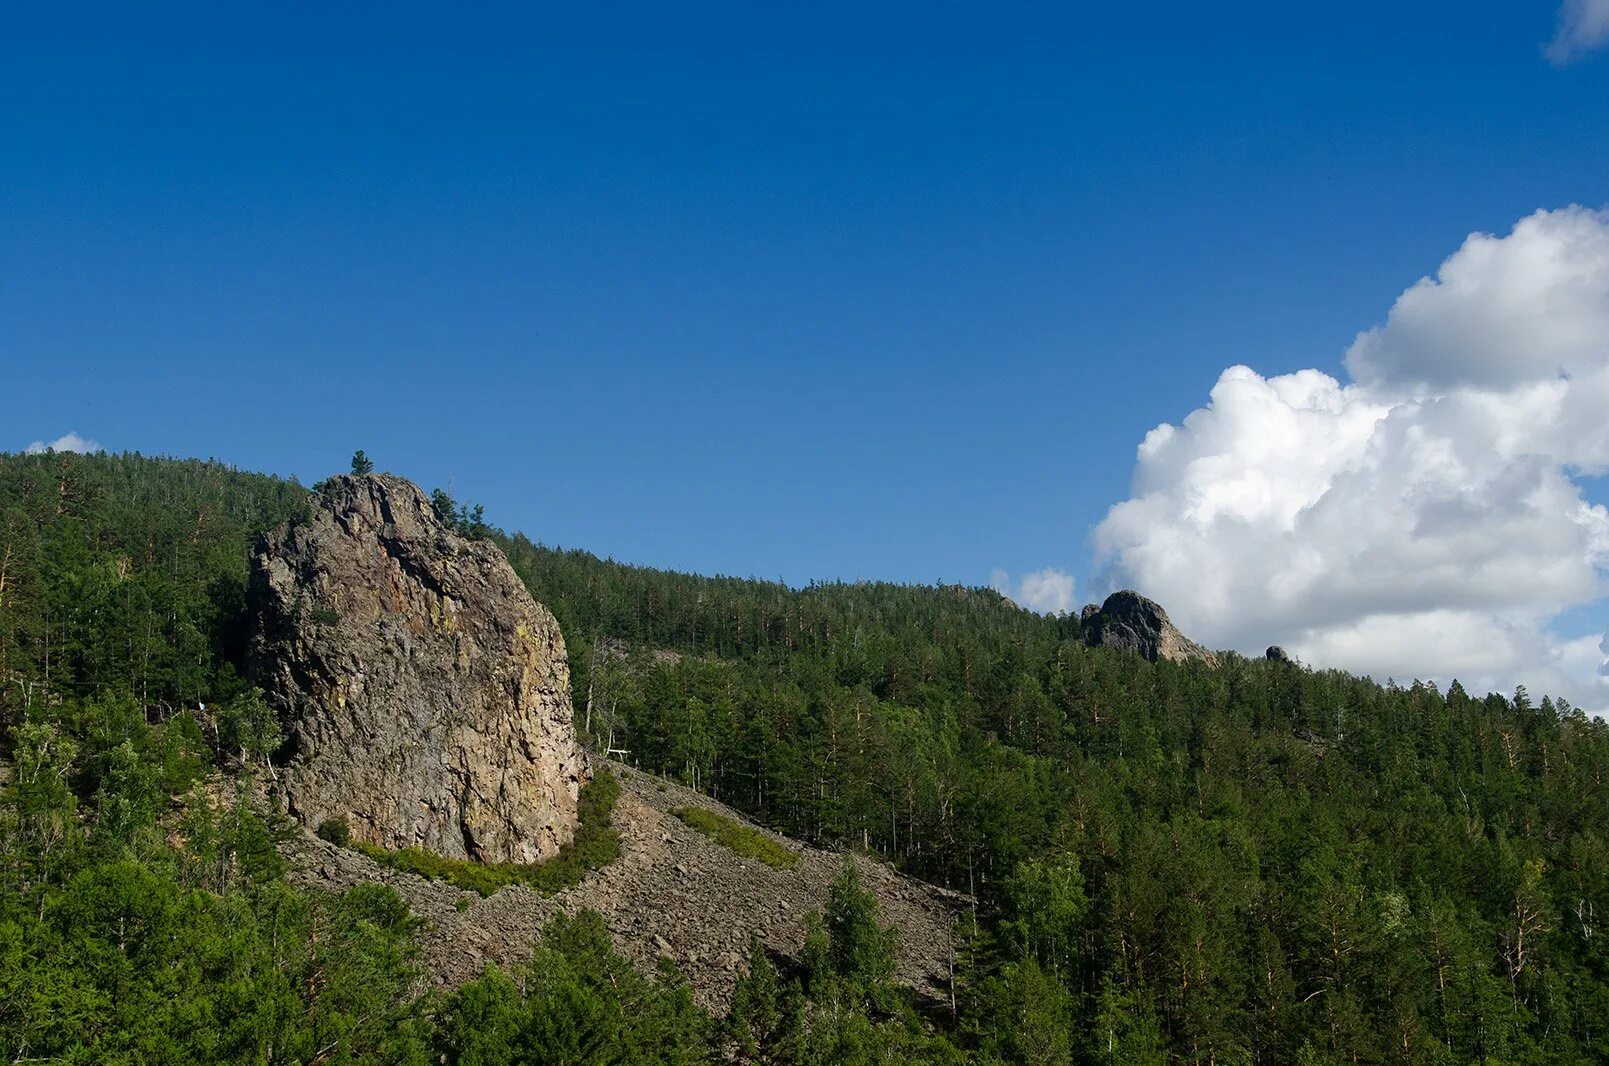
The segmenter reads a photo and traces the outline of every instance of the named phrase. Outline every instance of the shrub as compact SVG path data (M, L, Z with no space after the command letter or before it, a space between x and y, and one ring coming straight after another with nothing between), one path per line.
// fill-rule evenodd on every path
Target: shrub
M243 761L251 759L266 759L282 740L276 713L265 701L259 689L251 688L226 702L218 710L216 725L220 753L238 755Z
M778 869L791 869L799 863L799 856L766 834L732 819L700 807L684 807L673 808L670 812L690 827L702 833L740 856L757 860Z
M619 856L619 835L609 822L619 794L619 781L604 767L581 790L578 807L579 820L574 839L551 859L535 864L486 863L449 858L415 848L394 851L359 843L352 845L372 859L391 868L450 883L457 888L487 896L511 884L523 883L544 894L552 894L578 883L588 872L601 868Z
M337 818L331 818L323 821L316 829L316 835L327 842L342 847L350 846L351 836L349 827L345 821Z

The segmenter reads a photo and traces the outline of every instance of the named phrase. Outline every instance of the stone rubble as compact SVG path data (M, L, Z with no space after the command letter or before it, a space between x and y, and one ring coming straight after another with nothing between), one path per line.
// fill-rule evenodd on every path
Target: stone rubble
M768 834L801 854L798 866L784 871L740 857L669 814L678 806L700 806L747 823L739 814L706 796L611 762L623 786L612 820L622 837L621 856L571 889L547 898L520 884L483 898L448 885L391 869L305 833L288 846L294 877L300 884L338 891L371 880L393 885L428 924L422 938L422 969L436 985L453 986L475 977L489 961L508 967L528 958L543 924L555 914L589 908L600 912L619 949L647 973L663 955L687 975L699 1003L719 1013L727 1009L735 981L745 971L750 933L757 933L770 952L794 958L803 944L807 916L822 909L845 855L802 846L777 834ZM882 920L899 927L899 977L927 997L948 995L954 919L970 904L968 897L903 876L881 861L853 854L864 884L878 895Z

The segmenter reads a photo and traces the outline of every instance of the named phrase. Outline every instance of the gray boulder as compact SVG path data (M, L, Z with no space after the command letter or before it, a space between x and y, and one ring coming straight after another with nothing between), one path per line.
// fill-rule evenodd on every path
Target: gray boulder
M287 743L277 757L276 788L290 814L311 827L333 817L347 822L354 840L386 848L418 847L452 858L525 863L550 857L573 837L585 760L575 738L565 646L554 616L535 602L494 543L467 539L441 521L420 488L399 477L374 475L332 477L312 499L309 515L260 538L253 554L248 596L253 625L247 668L280 715Z

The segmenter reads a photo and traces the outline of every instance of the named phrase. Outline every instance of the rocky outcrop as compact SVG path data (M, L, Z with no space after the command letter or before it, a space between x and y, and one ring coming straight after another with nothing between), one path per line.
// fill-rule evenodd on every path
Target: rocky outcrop
M1274 645L1267 648L1265 652L1265 658L1270 661L1288 663L1293 661L1290 656L1282 646Z
M585 764L575 739L565 645L554 617L531 597L495 544L467 539L441 521L419 487L398 477L334 476L313 496L309 515L258 539L247 593L254 626L247 665L280 715L287 743L276 757L276 788L288 812L310 827L332 818L346 821L354 840L387 848L418 847L453 858L525 863L550 857L573 836Z
M1154 662L1160 658L1176 662L1197 659L1216 666L1216 657L1207 649L1185 637L1170 621L1165 611L1160 605L1132 590L1124 590L1111 594L1097 610L1085 608L1082 618L1086 643L1094 647L1109 647L1140 654Z

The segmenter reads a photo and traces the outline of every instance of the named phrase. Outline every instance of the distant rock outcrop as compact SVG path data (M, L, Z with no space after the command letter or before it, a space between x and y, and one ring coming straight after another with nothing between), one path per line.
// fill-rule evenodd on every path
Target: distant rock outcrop
M258 539L248 591L254 625L248 668L279 712L286 737L275 784L290 813L311 827L333 817L347 822L354 840L387 848L420 847L448 857L523 863L548 858L573 837L585 759L575 739L565 645L554 617L531 597L495 544L467 539L442 522L419 487L398 477L334 476L313 496L310 514Z
M1082 613L1085 640L1090 646L1111 647L1140 654L1153 662L1160 658L1178 662L1197 658L1211 665L1216 665L1216 658L1212 652L1185 637L1170 621L1165 611L1160 605L1132 590L1124 590L1112 594L1097 610L1090 604Z
M1291 657L1282 646L1274 645L1267 648L1265 652L1265 658L1270 661L1289 663L1293 662Z

